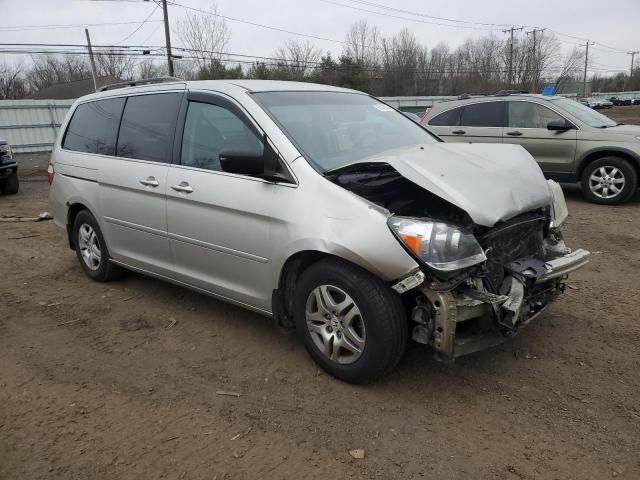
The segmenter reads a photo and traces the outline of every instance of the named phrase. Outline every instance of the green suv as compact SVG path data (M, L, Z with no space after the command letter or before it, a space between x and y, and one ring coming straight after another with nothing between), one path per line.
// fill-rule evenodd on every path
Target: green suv
M521 95L486 96L436 103L429 113L423 118L422 123L446 142L508 143L521 145L536 159L546 177L562 182L580 182L584 194L591 202L603 204L617 204L629 200L637 190L640 165L640 126L620 124L576 101L564 97L522 94Z

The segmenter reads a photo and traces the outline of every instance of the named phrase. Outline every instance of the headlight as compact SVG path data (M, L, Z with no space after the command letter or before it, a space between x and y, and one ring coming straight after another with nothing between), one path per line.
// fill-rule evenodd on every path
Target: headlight
M555 228L560 227L566 220L568 216L568 209L564 195L561 186L556 182L552 180L547 180L547 184L552 195L551 216L552 217L550 227Z
M444 223L405 217L398 217L394 216L388 220L388 224L402 242L408 248L426 264L434 269L442 271L452 271L462 269L486 261L485 253L473 234L468 233L457 227Z
M639 136L637 137L635 138L639 140L640 140L640 136Z

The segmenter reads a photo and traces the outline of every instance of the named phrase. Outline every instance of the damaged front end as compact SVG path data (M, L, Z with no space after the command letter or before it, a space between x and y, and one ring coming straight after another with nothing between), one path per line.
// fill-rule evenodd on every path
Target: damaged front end
M522 212L489 226L477 223L474 212L469 213L460 207L428 191L413 178L409 179L388 163L372 162L354 165L333 174L330 180L389 211L389 226L407 252L419 262L420 268L394 284L393 288L404 296L413 323L412 336L415 341L434 346L438 360L449 361L463 355L497 345L526 325L537 316L564 291L567 274L584 266L588 261L590 253L584 250L570 251L562 240L561 225L566 217L566 206L562 192L556 182L542 183L546 201L523 207ZM487 218L486 210L476 218ZM496 209L492 214L497 217L502 213Z

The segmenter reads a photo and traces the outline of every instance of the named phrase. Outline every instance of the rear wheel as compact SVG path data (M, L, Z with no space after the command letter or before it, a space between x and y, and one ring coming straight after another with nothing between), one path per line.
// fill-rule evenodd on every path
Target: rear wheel
M337 259L318 261L302 273L295 291L294 308L296 329L310 355L325 371L342 380L352 383L367 383L379 377L396 365L404 353L408 339L408 328L406 314L399 295L378 278L358 267Z
M611 205L622 203L629 200L634 194L637 188L638 182L638 176L633 166L628 160L617 157L604 157L594 161L587 166L584 171L581 178L581 185L583 193L588 200L594 203Z
M19 189L19 181L17 173L14 174L2 181L1 189L3 194L10 195L17 194Z
M79 212L76 216L73 227L73 237L76 253L82 268L86 275L93 280L101 282L109 281L119 277L122 272L121 268L115 265L110 261L109 254L106 243L98 224L94 217L86 209Z

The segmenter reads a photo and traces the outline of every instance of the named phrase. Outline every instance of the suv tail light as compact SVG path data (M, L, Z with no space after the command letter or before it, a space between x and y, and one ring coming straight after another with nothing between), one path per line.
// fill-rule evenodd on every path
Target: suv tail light
M50 163L47 170L48 179L48 183L51 185L53 181L55 175L55 171L53 163Z

